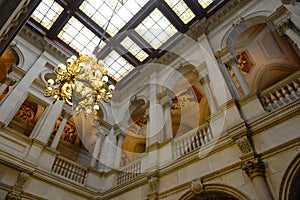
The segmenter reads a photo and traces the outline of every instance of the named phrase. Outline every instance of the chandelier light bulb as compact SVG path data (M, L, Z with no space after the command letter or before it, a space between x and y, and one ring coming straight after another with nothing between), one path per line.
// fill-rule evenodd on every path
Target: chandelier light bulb
M109 82L108 81L108 77L106 75L102 77L102 81L105 83Z
M112 91L116 90L115 89L115 86L113 85L109 85L108 89Z
M75 112L85 111L86 115L95 114L100 108L99 104L101 99L107 102L109 102L112 96L112 92L115 88L114 85L107 85L108 81L107 70L104 66L104 62L101 60L98 61L95 55L88 55L80 54L79 58L72 56L67 59L67 64L59 64L56 69L55 72L57 76L55 80L51 79L48 80L46 86L45 96L53 96L53 101L61 100L65 100L69 105L74 105Z

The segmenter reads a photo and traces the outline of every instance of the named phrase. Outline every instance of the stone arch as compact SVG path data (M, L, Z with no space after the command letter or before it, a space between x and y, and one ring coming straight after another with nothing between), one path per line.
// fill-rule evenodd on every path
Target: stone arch
M17 61L16 65L20 68L22 68L24 64L24 56L22 52L16 44L16 43L13 42L10 46L10 47L13 51L13 53Z
M124 166L129 163L135 160L139 154L144 152L145 151L146 143L146 135L147 121L145 117L145 115L146 103L142 97L143 96L133 96L135 97L131 98L131 102L129 108L129 117L126 122L126 132L125 130L126 135L123 141L122 148L123 152L122 150L121 161L120 166Z
M267 88L277 82L281 80L300 69L300 66L293 66L282 63L283 64L274 64L266 65L263 67L257 70L256 73L251 74L251 77L248 78L250 87L254 89L254 90L258 90L260 91Z
M14 49L10 46L9 46L1 56L0 59L0 81L1 83L10 72L11 72L12 68L13 65L17 65L19 62L19 56Z
M283 178L281 182L279 193L279 199L281 200L285 200L287 199L292 200L296 200L300 199L300 154L298 154L290 164L284 174Z
M234 187L221 184L205 184L205 191L199 194L198 195L193 192L190 190L183 194L179 199L180 200L209 200L213 198L217 200L250 200L251 198L247 196L247 195L235 188Z
M210 115L210 110L208 104L203 86L199 83L199 76L198 69L193 65L189 62L183 62L174 67L175 69L167 76L165 84L167 88L173 95L172 101L173 105L171 111L172 116L173 132L173 136L177 137L193 129L206 122L206 118ZM195 111L191 114L191 110Z
M226 46L230 46L232 43L234 41L239 37L241 33L253 26L263 23L265 23L267 16L271 13L266 11L265 11L261 11L259 12L253 13L244 17L242 17L236 20L233 24L227 31L223 37L223 38L221 41L221 47L222 49L226 47Z
M234 23L232 28L226 33L222 41L222 47L231 46L237 54L236 59L237 59L244 64L239 64L242 73L248 82L251 89L260 91L274 84L300 69L300 58L291 46L286 38L281 36L269 26L266 21L266 17L267 12L257 12L240 19ZM242 94L243 93L236 78L232 70L230 72L233 79Z

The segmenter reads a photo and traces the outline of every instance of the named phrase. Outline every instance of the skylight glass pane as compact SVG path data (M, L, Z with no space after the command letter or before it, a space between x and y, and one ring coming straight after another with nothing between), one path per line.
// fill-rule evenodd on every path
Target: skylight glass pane
M107 32L112 36L115 36L124 25L150 0L123 0L123 6L120 0L86 0L80 5L79 9L81 10L102 28L105 30L109 20L111 20L107 28ZM116 7L115 13L111 19L111 17L115 8Z
M182 21L186 24L192 20L195 16L195 15L183 0L165 0L165 1L169 6L178 16Z
M63 10L63 6L62 8L58 3L54 2L54 0L43 0L38 6L31 16L33 19L49 30Z
M208 7L214 0L198 0L199 4L204 8Z
M122 47L123 46L133 55L140 61L141 61L141 62L145 60L149 55L144 51L134 42L127 36L121 43Z
M126 60L115 51L112 51L104 60L105 66L108 70L108 75L118 82L132 70L134 69L134 66L133 66Z
M58 39L59 38L72 47L72 48L81 53L90 54L94 52L95 47L99 45L100 38L98 37L74 17L72 17L64 27L58 35ZM101 41L100 47L99 51L100 50L105 46L105 42Z
M176 33L177 33L177 30L157 8L153 11L153 12L140 23L135 29L136 32L140 35L155 49L157 49Z

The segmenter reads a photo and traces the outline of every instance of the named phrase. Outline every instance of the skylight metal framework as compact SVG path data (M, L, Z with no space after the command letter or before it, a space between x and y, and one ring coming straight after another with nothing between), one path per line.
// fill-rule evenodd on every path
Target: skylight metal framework
M204 17L208 17L220 7L225 4L228 0L140 0L122 0L122 5L119 0L43 0L34 12L27 24L41 34L65 46L67 50L74 54L81 52L86 53L93 53L96 47L97 56L104 60L109 69L112 82L117 82L137 66L148 62L153 58L159 58L165 51L164 46L170 46L176 39L176 34L186 32L191 24L195 21ZM107 28L106 27L113 11L115 11ZM103 39L100 48L98 45L101 38ZM118 5L115 10L116 2L118 1Z

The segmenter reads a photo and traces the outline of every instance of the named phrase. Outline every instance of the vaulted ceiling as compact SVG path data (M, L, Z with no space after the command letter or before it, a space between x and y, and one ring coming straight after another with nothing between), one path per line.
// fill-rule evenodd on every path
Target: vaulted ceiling
M47 37L64 48L72 54L84 53L95 54L99 59L103 59L109 71L109 75L113 81L118 82L135 67L148 62L153 58L157 58L164 54L169 47L176 43L180 38L180 33L185 33L195 21L211 15L219 8L229 1L227 0L125 0L42 0L42 1L32 15L27 24L41 35Z

